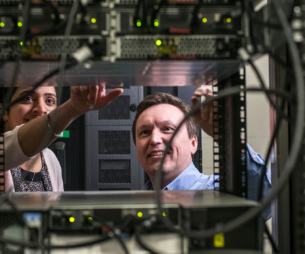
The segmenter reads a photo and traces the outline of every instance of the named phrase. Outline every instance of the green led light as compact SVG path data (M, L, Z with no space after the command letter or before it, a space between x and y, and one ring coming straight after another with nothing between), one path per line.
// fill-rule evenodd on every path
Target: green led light
M0 21L0 26L3 27L5 26L5 23L1 22Z
M231 23L232 19L231 21L231 18L227 18L226 21L227 23Z
M60 137L57 138L69 138L70 137L69 130L65 130L65 132L64 130L62 134L64 134Z
M88 217L88 221L92 221L93 220L92 217Z
M22 27L22 22L19 22L17 23L18 27Z
M75 218L74 217L70 217L69 220L72 224L75 220Z
M159 22L156 18L154 21L154 26L158 27L159 26Z
M137 216L141 218L143 215L143 213L142 212L138 212L137 215Z
M137 20L136 24L139 28L141 25L141 21L139 20Z
M159 46L163 43L162 42L161 40L157 40L156 43L157 46Z
M207 18L203 18L202 21L203 23L207 23L208 19L207 21Z
M20 42L20 45L23 46L23 42Z
M163 211L163 215L165 218L166 215Z
M91 21L92 23L96 23L97 20L94 18L92 18Z

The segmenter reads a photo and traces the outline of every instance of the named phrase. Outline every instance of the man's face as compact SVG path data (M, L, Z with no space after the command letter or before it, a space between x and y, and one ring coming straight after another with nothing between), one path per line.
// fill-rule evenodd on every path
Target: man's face
M160 104L148 108L140 114L136 124L136 139L137 157L145 172L153 179L163 156L166 147L166 143L168 142L180 123L184 118L183 112L178 108L169 104ZM163 167L164 177L173 180L185 169L188 167L192 160L192 155L197 151L197 137L195 136L190 139L188 135L186 124L183 124L173 141L169 152L166 156Z

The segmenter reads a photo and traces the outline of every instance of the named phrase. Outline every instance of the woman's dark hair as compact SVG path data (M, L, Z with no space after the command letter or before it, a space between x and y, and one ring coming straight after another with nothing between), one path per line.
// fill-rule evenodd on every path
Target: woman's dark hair
M10 88L8 87L2 87L0 84L0 102L3 108L3 105L4 101L8 101L11 102L13 96L18 88L19 87L13 87L11 91L12 92L8 92L10 91ZM4 99L8 96L9 96L8 100ZM9 114L9 109L7 110L8 112ZM4 115L4 112L3 113Z

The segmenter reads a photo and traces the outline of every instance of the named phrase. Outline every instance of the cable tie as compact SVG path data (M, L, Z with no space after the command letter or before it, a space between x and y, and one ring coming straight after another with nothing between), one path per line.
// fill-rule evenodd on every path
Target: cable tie
M93 54L91 50L88 46L83 46L73 53L72 54L72 55L77 61L78 62L80 63L85 61L94 56L93 55Z
M238 53L242 60L246 61L250 59L250 55L248 53L245 48L239 48L238 51Z

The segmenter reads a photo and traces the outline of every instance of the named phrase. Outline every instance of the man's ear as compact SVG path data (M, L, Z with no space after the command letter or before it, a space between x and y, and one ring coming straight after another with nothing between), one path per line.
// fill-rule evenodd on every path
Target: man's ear
M190 142L191 148L191 153L192 155L196 153L198 146L198 139L196 135L194 135L191 139L191 144Z

